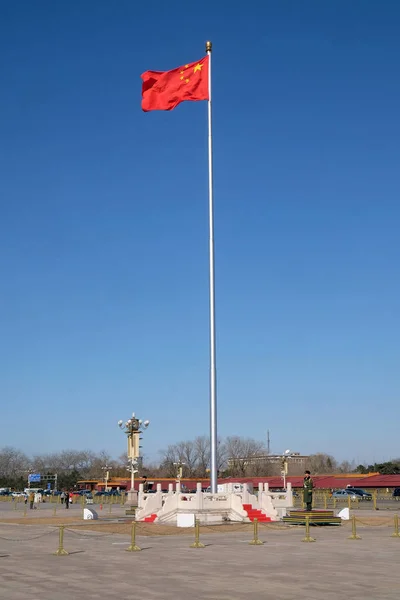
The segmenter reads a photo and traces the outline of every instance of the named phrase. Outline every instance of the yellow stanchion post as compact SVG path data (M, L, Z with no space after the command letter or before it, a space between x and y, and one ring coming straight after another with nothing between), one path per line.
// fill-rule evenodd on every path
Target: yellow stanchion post
M112 510L112 504L110 501L109 506L109 514L111 514Z
M360 540L361 538L361 537L357 535L356 526L356 519L355 515L352 515L352 532L351 537L350 535L348 539L353 540Z
M327 494L325 491L324 496L324 508L326 511L327 507Z
M141 549L136 543L136 522L134 521L132 522L131 531L131 543L129 547L125 550L130 552L141 551Z
M263 545L263 542L259 539L258 534L258 520L256 517L253 522L253 538L249 543L249 545Z
M306 542L315 542L316 540L310 536L310 517L308 516L306 516L305 521L305 525L306 533L305 538L301 541Z
M394 532L391 537L395 537L400 538L399 525L399 523L398 514L395 514L394 517Z
M23 516L26 517L27 515L27 507L25 503L24 508Z
M56 503L53 509L53 517L57 516L56 515L57 508L57 504Z
M350 511L351 508L351 497L352 496L348 495L348 507Z
M63 525L59 526L59 546L56 552L55 551L55 555L60 556L68 555L68 553L64 548L63 544L64 536L64 531L65 527L66 526Z
M17 506L18 500L16 497L14 504L14 510L17 510Z
M200 522L197 518L195 521L195 539L194 543L189 547L193 548L204 548L205 546L200 541Z
M337 499L335 498L337 497L333 498L333 508L336 509L337 503Z
M374 510L377 510L377 493L376 489L373 493L373 506Z

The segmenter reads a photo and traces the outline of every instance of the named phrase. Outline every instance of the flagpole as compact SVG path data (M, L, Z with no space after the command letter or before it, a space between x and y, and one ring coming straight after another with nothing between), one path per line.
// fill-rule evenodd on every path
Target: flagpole
M212 148L212 109L211 62L212 42L206 41L206 52L208 56L208 88L209 92L208 109L208 151L209 185L209 291L210 319L209 323L210 329L210 476L211 492L216 494L217 490L218 469L217 454L217 406L216 371L216 338L215 315L215 271L214 248L214 219L213 196L213 171Z

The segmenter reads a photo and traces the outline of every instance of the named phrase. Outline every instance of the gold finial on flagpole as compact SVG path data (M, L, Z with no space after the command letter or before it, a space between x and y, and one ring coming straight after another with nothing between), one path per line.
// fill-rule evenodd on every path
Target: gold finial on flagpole
M212 43L211 41L207 41L206 44L206 51L207 53L212 51Z

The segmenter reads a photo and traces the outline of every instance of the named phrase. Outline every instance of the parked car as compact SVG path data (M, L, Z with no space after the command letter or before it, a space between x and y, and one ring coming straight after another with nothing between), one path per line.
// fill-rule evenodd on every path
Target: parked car
M395 488L392 495L396 500L400 500L400 487L396 488Z
M372 500L372 494L360 488L355 488L351 487L349 488L345 488L348 489L346 490L355 494L360 498L358 499L367 500Z
M19 492L15 491L11 494L13 498L19 498L21 497L26 498L27 496L27 494L23 492Z
M337 490L333 492L332 496L333 498L347 500L349 496L352 500L357 500L359 497L352 491L348 489L343 489L341 490Z

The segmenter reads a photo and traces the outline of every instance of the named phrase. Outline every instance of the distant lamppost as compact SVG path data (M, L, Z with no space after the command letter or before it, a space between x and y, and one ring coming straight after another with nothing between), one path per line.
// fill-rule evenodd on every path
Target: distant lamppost
M105 487L104 491L106 492L108 491L107 489L108 481L110 477L109 471L113 468L106 465L101 468L105 471L105 478L104 476L105 483Z
M183 467L186 463L179 461L178 462L174 462L173 464L176 468L176 478L178 482L181 480L183 473Z
M290 449L289 449L284 452L282 456L281 461L282 468L281 473L283 480L283 486L286 491L286 479L288 472L288 459L292 457L293 454Z
M127 446L127 453L129 465L129 469L131 474L131 482L130 495L131 503L135 502L137 498L134 488L134 476L138 471L137 467L139 463L140 453L140 435L145 428L146 430L151 421L147 420L143 421L135 416L135 413L132 413L132 417L125 422L123 420L118 421L118 425L124 432L127 436L128 445Z

